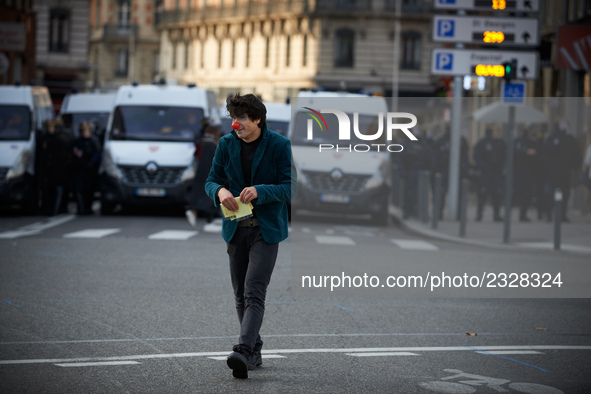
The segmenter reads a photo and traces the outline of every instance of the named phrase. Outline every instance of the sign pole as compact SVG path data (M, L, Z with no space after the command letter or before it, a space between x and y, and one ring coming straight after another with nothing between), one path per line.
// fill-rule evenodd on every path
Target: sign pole
M512 207L512 197L513 175L513 152L514 150L513 139L515 120L515 105L509 105L508 120L505 136L506 148L505 171L505 190L504 213L504 220L503 243L509 243L510 237L510 227Z
M400 18L401 14L402 0L395 0L395 9L394 32L393 65L392 93L392 112L397 112L398 108L399 82L400 56L400 41L401 25Z
M459 186L460 182L460 160L461 138L461 130L460 126L461 118L461 109L463 93L462 80L462 76L454 76L454 95L452 105L451 124L450 147L448 190L449 195L448 202L447 216L449 220L454 220L458 215ZM459 10L457 15L464 15L466 11ZM459 43L456 48L463 48L463 44Z

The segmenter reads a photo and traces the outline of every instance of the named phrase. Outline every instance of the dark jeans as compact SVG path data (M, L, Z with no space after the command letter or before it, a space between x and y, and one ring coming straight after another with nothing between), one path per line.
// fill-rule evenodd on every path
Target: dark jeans
M249 352L260 349L263 344L259 334L263 320L265 305L266 292L275 264L278 251L278 244L269 245L263 239L259 227L238 227L233 239L227 245L227 252L229 256L231 278L234 291L235 301L238 316L241 326L239 344Z

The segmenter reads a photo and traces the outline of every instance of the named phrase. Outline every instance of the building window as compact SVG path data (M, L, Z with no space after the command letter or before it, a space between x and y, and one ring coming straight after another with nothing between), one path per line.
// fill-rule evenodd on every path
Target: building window
M200 68L203 69L204 69L204 61L205 45L204 41L201 41L200 44Z
M337 8L340 9L354 9L356 5L356 1L354 0L337 0Z
M177 43L173 43L172 46L172 62L171 67L174 71L176 69L177 65Z
M421 33L412 31L408 31L406 32L402 32L401 37L401 60L400 67L403 69L420 69L421 65Z
M161 20L161 16L164 9L163 4L163 0L156 0L154 3L154 21L155 25L159 24Z
M185 42L184 47L184 69L188 69L189 68L190 52L190 46L189 42Z
M303 40L303 49L302 66L304 66L304 68L307 64L308 46L308 35L304 35Z
M101 11L102 0L96 0L95 19L95 27L100 27Z
M118 12L118 24L119 28L124 29L128 29L130 25L130 16L131 16L129 0L124 0L120 2Z
M291 37L289 36L287 36L286 41L286 67L288 67L290 66L291 48Z
M52 8L50 11L49 40L49 52L57 52L66 53L68 52L69 36L70 12L68 9L60 8Z
M128 50L124 49L117 51L117 61L116 76L119 77L127 77L128 71L128 62L129 54Z
M236 42L234 38L232 41L231 64L231 67L234 68L235 66L235 58L236 46Z
M335 38L335 43L334 66L337 67L345 67L350 68L354 67L354 31L348 28L344 28L336 31Z
M218 44L218 57L217 61L218 65L218 68L221 68L222 66L222 54L223 44L221 39Z
M246 68L250 67L250 40L248 37L246 40Z
M159 52L154 52L153 58L154 60L154 73L153 71L154 76L157 76L160 72L160 56Z
M270 39L268 36L266 39L265 58L265 67L269 67L270 59Z

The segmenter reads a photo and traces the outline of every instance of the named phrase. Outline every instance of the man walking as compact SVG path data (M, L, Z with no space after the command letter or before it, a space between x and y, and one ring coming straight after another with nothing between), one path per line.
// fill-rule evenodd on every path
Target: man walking
M278 251L278 243L288 237L288 216L287 201L294 197L297 192L296 170L293 165L290 140L266 128L266 108L260 99L251 94L238 95L227 98L226 107L233 121L233 131L220 139L205 187L206 192L216 205L220 204L232 211L237 211L239 207L236 197L244 204L253 203L253 217L240 221L223 220L222 236L227 244L230 266L230 271L240 328L239 342L228 357L227 364L233 371L233 377L244 379L248 377L248 371L262 365L261 350L263 343L259 334L263 320L266 292L274 267Z

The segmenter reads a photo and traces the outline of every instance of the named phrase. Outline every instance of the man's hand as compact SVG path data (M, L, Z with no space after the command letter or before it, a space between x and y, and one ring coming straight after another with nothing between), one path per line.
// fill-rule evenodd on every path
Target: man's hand
M257 189L253 186L250 187L247 187L243 189L239 197L241 202L245 204L247 204L258 197Z
M235 199L231 192L225 188L221 188L218 192L218 197L220 201L221 204L228 209L232 211L238 211L239 207L238 204Z

